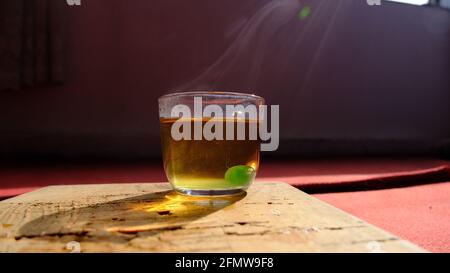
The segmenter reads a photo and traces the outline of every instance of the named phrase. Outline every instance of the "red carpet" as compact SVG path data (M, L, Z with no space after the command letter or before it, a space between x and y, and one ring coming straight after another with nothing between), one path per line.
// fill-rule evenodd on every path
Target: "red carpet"
M399 187L450 181L450 165L447 161L431 160L370 160L344 160L338 161L300 162L296 161L290 162L271 162L267 164L262 164L261 169L258 175L260 181L268 181L273 180L286 182L303 190L311 193L368 190Z
M318 198L371 223L396 235L412 242L432 252L450 252L450 182L446 183L425 185L404 188L360 192L350 192L323 194L314 195Z
M263 161L258 176L258 181L281 181L289 183L303 190L312 193L317 197L360 218L417 244L433 252L450 252L450 170L448 160L420 159L355 159L333 160L312 160L272 162ZM0 168L0 198L4 198L49 185L104 183L123 183L167 181L160 163L139 163L137 164L76 164L49 166L7 167Z

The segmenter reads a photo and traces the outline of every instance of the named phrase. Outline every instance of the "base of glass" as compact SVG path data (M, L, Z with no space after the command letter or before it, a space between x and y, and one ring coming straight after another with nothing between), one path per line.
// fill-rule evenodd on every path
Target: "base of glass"
M176 188L175 191L179 193L184 195L195 196L206 196L204 197L211 196L223 196L238 195L242 194L246 192L244 189L238 189L218 190L194 190L188 189Z

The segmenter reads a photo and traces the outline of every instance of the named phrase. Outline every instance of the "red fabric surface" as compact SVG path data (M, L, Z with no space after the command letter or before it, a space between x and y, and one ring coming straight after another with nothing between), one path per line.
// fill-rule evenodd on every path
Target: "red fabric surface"
M97 164L74 164L52 165L30 166L12 166L0 168L0 198L3 198L20 194L46 186L51 185L93 184L112 183L145 183L143 182L167 181L161 164L154 162L146 163L120 164L119 163Z
M350 159L316 160L266 161L262 161L258 175L257 181L282 181L303 189L309 189L320 188L324 185L330 186L349 183L353 185L366 184L374 184L380 181L394 181L394 185L397 178L405 178L412 183L416 180L415 175L425 174L425 179L427 174L435 175L431 180L442 179L442 174L447 172L448 161L432 159L416 158L406 159L402 158L394 159L378 158L380 159ZM128 183L166 181L161 162L142 162L140 163L70 164L17 166L6 166L0 167L0 198L21 194L31 190L50 185L88 184L99 183Z
M410 241L432 252L450 252L450 182L446 183L434 184L392 189L367 191L320 194L314 196L356 216L372 224L390 232L402 238Z
M258 175L259 181L268 181L273 180L286 182L303 190L310 191L322 191L329 192L338 191L342 189L348 190L382 188L403 186L434 182L441 182L450 181L450 168L449 162L442 160L418 159L411 159L407 160L403 159L363 159L359 160L338 160L303 162L296 161L280 162L271 162L267 164L262 164Z
M314 194L319 198L364 220L434 252L450 252L450 182L449 161L417 158L419 159L366 159L304 160L271 162L262 161L257 181L284 181L311 193L332 192L323 194ZM49 166L7 167L0 168L0 198L16 195L49 185L105 183L126 183L166 181L160 162L154 163L113 164L72 164Z

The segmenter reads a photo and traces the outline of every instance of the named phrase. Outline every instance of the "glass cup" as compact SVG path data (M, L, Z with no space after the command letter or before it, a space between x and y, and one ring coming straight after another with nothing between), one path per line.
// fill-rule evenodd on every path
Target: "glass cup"
M264 104L264 99L256 95L239 93L223 92L185 92L165 95L159 98L160 130L164 168L167 177L172 186L177 192L188 195L207 196L233 195L243 193L250 185L254 181L259 164L260 150L260 141L258 136L259 122L258 112L259 106Z

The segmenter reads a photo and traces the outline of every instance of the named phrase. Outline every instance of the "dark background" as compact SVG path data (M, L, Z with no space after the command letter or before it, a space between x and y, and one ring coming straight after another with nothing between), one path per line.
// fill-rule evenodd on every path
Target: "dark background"
M268 104L279 104L281 111L281 148L271 155L315 156L397 154L445 154L450 136L450 14L443 9L384 2L380 7L372 7L359 0L274 1L268 0L129 0L84 0L81 6L66 6L66 66L64 83L0 92L0 158L6 160L38 158L107 158L111 159L158 158L160 153L157 97L172 91L201 89L257 93L266 98ZM312 8L308 17L300 20L298 13L306 4Z

